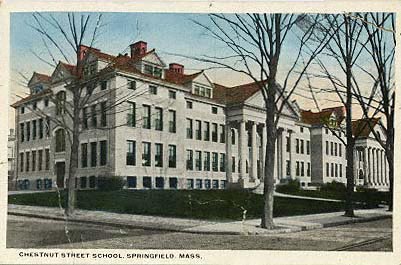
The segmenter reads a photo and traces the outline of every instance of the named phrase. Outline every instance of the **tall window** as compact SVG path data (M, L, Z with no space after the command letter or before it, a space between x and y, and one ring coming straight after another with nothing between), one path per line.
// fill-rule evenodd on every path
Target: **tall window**
M60 115L64 113L65 111L66 91L61 91L56 94L56 115Z
M212 154L212 170L216 172L218 171L218 153L214 152Z
M43 150L38 150L38 171L42 171L43 167L42 169L43 159Z
M291 174L291 161L290 160L286 160L286 176L290 176Z
M90 143L91 149L91 167L96 167L97 165L97 142L92 142Z
M106 101L104 101L100 103L101 113L101 126L103 127L107 126L107 110L106 112L107 108Z
M310 177L311 173L311 165L309 161L307 164L307 176Z
M296 152L298 155L300 151L299 140L300 139L296 139Z
M96 108L96 104L95 104L91 106L91 113L92 121L92 125L94 128L97 127L97 115Z
M300 140L300 148L301 154L304 154L304 140Z
M50 135L51 124L50 119L49 117L46 117L46 137L49 137Z
M169 110L169 132L172 133L176 133L176 111L174 110Z
M235 173L236 167L236 161L234 156L232 156L232 172Z
M326 177L329 177L330 168L329 167L329 163L326 163Z
M30 169L30 152L26 152L26 157L25 170L27 173Z
M334 155L337 156L337 143L334 143Z
M24 170L24 153L20 153L20 172L23 172Z
M32 140L35 140L37 135L37 122L38 121L34 120L32 122Z
M136 125L136 104L133 102L128 102L129 107L127 117L127 125L131 127L135 127Z
M43 138L44 132L43 119L41 119L43 118L39 119L39 139L42 139Z
M45 170L49 170L50 166L50 151L49 149L45 149Z
M231 144L234 145L235 145L236 141L235 134L235 130L234 129L230 129L231 131Z
M36 151L32 151L32 171L36 171Z
M83 127L85 129L89 128L88 127L88 108L86 107L85 106L82 110Z
M304 162L301 162L301 176L304 176Z
M30 141L31 129L29 120L26 124L26 141Z
M157 87L152 85L149 85L149 93L152 94L157 95Z
M339 155L341 158L342 154L342 145L343 144L339 143Z
M326 141L326 155L329 155L329 143L330 142Z
M334 146L333 142L330 142L330 155L332 155L333 157L334 151L333 145Z
M142 165L145 166L151 166L151 143L147 142L143 142L143 146L142 161Z
M195 124L196 124L195 130L195 134L196 140L201 140L202 137L201 122L200 120L196 120Z
M86 168L88 165L88 144L86 143L82 143L81 146L81 166L82 168Z
M226 168L225 170L225 155L226 154L222 153L220 155L220 170L221 172L225 172Z
M25 130L24 126L25 128L24 124L25 125L24 123L20 123L20 141L23 142L24 142L25 138Z
M155 156L155 167L163 167L163 145L159 143L156 143L155 145L156 149Z
M209 141L210 139L210 123L208 122L204 122L204 135L203 139L206 141Z
M161 131L163 130L163 109L158 107L156 107L155 110L156 111L155 116L155 121L154 119L155 125L155 129Z
M103 166L107 164L107 142L106 140L102 140L101 142L100 140L100 165Z
M152 128L151 127L151 107L148 105L143 105L143 128L148 129Z
M289 152L291 151L291 144L290 137L287 136L286 139L286 151Z
M296 161L296 176L299 176L300 174L300 162L298 161Z
M55 134L56 134L56 146L55 148L56 152L64 152L66 147L65 144L65 131L62 129L58 129Z
M201 151L195 151L195 170L200 171L202 170L202 164L201 155Z
M220 125L220 143L225 143L225 125Z
M188 170L193 170L193 151L191 150L187 150L186 153L187 153L186 168Z
M218 125L216 123L212 123L212 140L213 142L217 142L218 140L218 135L217 131L218 129Z
M210 171L210 152L204 152L204 163L203 167L204 171Z
M192 139L193 137L193 120L188 118L186 119L187 123L187 128L186 126L187 130L185 131L187 131L186 136L188 139Z
M127 148L126 161L126 165L130 165L134 166L136 163L136 145L135 141L129 140L127 140Z
M174 145L170 145L168 146L169 154L169 167L172 168L176 168L176 146Z
M310 153L310 142L308 139L306 142L306 152L308 156Z
M169 98L174 99L176 99L176 92L171 90L169 90Z

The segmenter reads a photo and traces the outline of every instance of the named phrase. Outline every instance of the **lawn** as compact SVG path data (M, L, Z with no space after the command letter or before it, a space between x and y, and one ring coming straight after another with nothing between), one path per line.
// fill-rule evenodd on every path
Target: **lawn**
M258 218L262 215L263 197L260 195L245 191L212 190L208 191L166 190L136 190L134 191L125 190L121 191L79 191L77 196L78 208L89 210L97 210L121 213L151 215L213 220L242 220L243 209L247 209L246 218ZM275 217L318 213L339 211L343 210L343 203L316 201L275 197L274 214ZM32 205L54 207L59 207L58 193L54 192L12 195L8 197L9 203L14 204ZM62 191L61 196L62 205L64 205L66 194Z

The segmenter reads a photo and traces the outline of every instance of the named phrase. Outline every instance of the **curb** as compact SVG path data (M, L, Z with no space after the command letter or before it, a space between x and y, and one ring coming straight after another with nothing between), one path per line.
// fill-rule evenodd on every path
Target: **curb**
M361 223L385 219L392 218L392 215L378 215L380 216L365 217L365 218L357 216L349 220L346 220L335 222L323 224L323 227L332 227L342 225L357 223Z

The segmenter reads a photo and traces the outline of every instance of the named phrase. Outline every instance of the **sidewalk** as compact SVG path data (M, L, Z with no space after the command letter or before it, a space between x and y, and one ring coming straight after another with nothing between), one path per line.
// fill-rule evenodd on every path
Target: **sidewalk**
M357 217L353 218L343 216L343 212L339 212L275 218L275 224L277 228L273 230L268 230L260 228L260 219L254 219L242 221L228 222L218 222L188 219L150 216L122 214L113 213L98 211L76 210L76 215L68 220L71 222L82 222L94 224L115 226L120 227L181 232L211 234L232 234L263 235L294 232L315 229L352 223L371 221L391 217L393 213L385 211L387 209L370 209L368 210L354 210ZM31 206L8 204L8 214L56 220L65 220L62 210L58 208Z

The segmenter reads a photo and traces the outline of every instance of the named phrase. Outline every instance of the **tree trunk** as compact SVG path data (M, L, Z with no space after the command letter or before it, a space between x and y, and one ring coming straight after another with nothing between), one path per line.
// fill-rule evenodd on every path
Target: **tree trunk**
M386 154L388 164L389 172L389 196L388 201L389 207L388 211L393 211L393 196L394 190L393 192L394 184L394 134L393 119L389 125L390 128L387 129L388 133L387 144L386 142L387 147Z
M275 95L276 93L275 82L269 82L267 94L266 111L266 137L267 135L266 144L265 164L264 187L264 199L263 212L261 222L261 227L267 229L273 229L274 227L273 217L274 191L274 172L275 150L276 132L277 130L275 124Z

